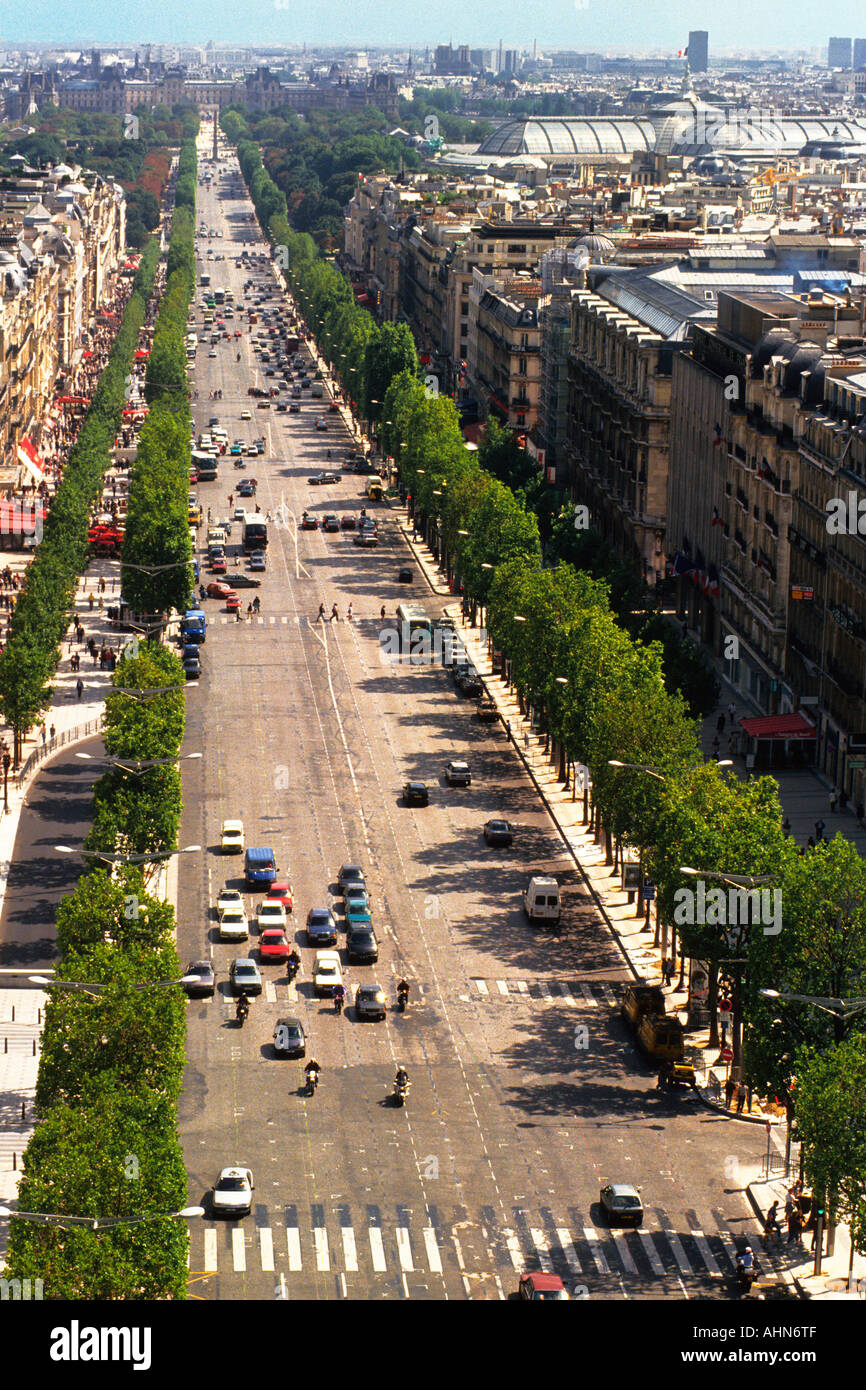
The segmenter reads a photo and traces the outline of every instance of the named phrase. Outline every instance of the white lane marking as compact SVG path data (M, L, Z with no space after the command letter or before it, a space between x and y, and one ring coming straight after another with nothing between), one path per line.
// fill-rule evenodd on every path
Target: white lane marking
M522 981L518 981L514 983L516 988L521 994L528 994L528 986L526 982Z
M616 1006L618 1002L616 997L609 985L605 984L601 986L601 990L606 1003L612 1007Z
M693 1227L690 1222L691 1230L691 1234L695 1242L707 1268L711 1274L721 1276L721 1272L717 1264L702 1230L698 1227Z
M546 983L542 982L539 982L538 987L542 998L548 1001L552 998L550 990Z
M414 1268L411 1245L408 1228L398 1226L396 1229L396 1237L401 1269L407 1272L413 1272Z
M598 1002L592 992L591 987L585 982L580 983L580 989L585 1001L588 1006L594 1008L598 1007Z
M218 1269L217 1250L217 1231L213 1228L206 1228L204 1234L204 1272L216 1272Z
M261 1267L264 1272L274 1271L275 1267L274 1260L273 1238L271 1229L268 1227L260 1227L259 1234L261 1258Z
M544 1232L537 1228L529 1228L529 1234L537 1252L538 1258L542 1271L546 1273L551 1273L553 1268L549 1253L547 1238Z
M288 617L284 614L281 619L282 624L285 625L288 623Z
M369 1238L374 1271L379 1272L384 1272L387 1267L386 1263L381 1228L374 1226L368 1228Z
M346 1271L351 1272L358 1272L358 1266L356 1246L354 1231L351 1227L341 1227L341 1232L344 1255L344 1263Z
M489 995L489 991L485 980L481 979L476 979L473 981L476 986L479 993L485 996Z
M581 1266L574 1247L570 1232L565 1228L556 1228L556 1235L570 1272L578 1275L581 1271Z
M625 1233L622 1229L613 1228L610 1232L617 1253L626 1271L633 1274L638 1274L639 1272L628 1248Z
M423 1236L429 1268L431 1272L442 1274L442 1265L440 1253L435 1234L435 1229L426 1226L423 1230Z
M678 1266L681 1272L688 1275L693 1273L692 1267L676 1232L666 1225L664 1218L658 1213L664 1234L673 1253Z
M509 994L509 989L507 983L503 980L497 980L496 984L500 994L507 995Z
M558 986L560 994L568 1005L572 1007L577 1007L577 1002L571 994L568 985L561 981Z
M658 1255L652 1235L647 1231L640 1229L637 1233L641 1241L654 1273L659 1276L664 1277L666 1272L661 1260Z
M590 1251L597 1269L601 1273L609 1273L610 1271L605 1255L601 1249L598 1234L592 1227L584 1227L584 1236L589 1245Z
M244 1231L242 1227L236 1226L232 1230L232 1243L233 1267L236 1272L242 1272L246 1270L246 1261Z
M265 991L266 1001L270 1003L275 1003L277 999L275 986L272 980L267 980L265 984Z
M292 1272L299 1272L302 1268L299 1228L295 1226L287 1226L286 1231L287 1238L289 1270Z
M275 624L276 620L275 616L270 616L269 619L269 624L271 625Z
M517 1237L513 1230L504 1227L503 1234L511 1262L514 1269L519 1272L523 1270L525 1264Z
M324 1272L329 1269L329 1255L327 1231L324 1227L313 1227L313 1236L316 1255L316 1262L317 1270Z

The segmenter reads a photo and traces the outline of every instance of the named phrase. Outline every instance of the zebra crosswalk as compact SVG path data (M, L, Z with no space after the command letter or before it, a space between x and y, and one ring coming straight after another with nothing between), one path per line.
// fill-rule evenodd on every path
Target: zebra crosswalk
M433 1275L444 1278L449 1274L506 1277L533 1269L560 1274L564 1279L613 1280L615 1284L719 1280L734 1274L738 1246L727 1219L715 1212L701 1219L691 1210L676 1224L664 1210L646 1210L644 1226L634 1230L597 1225L573 1208L559 1215L547 1208L534 1212L515 1207L500 1225L490 1207L481 1209L476 1222L467 1223L464 1209L453 1228L437 1207L412 1212L400 1206L393 1221L377 1207L368 1206L355 1222L347 1205L330 1212L320 1203L311 1207L306 1220L300 1207L292 1204L272 1210L260 1205L246 1221L213 1222L191 1229L189 1267L203 1274L286 1271L290 1274ZM480 1259L485 1268L470 1267L471 1251ZM466 1233L467 1224L476 1231L475 1244Z
M597 1008L605 1006L613 1008L619 1005L622 986L603 982L578 982L562 980L522 980L488 979L473 977L470 981L472 997L481 999L552 1003L571 1008Z

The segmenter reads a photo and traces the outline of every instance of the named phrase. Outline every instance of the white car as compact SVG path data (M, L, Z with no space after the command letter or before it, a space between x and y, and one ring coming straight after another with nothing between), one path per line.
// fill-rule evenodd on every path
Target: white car
M231 1216L239 1216L248 1215L251 1211L254 1183L252 1171L248 1168L232 1166L222 1169L213 1190L212 1207L214 1214L221 1213Z
M223 853L243 853L245 848L243 821L234 819L223 821L221 832L221 849Z
M342 975L340 959L338 952L331 950L324 950L316 952L313 976L314 991L316 995L331 995L336 986L342 984Z
M218 896L216 904L218 918L220 917L225 909L232 907L240 907L242 910L244 906L243 896L240 891L226 886L221 891Z
M261 903L258 910L257 923L259 931L271 927L287 929L287 916L285 908L281 901L265 899Z
M248 920L243 907L229 906L224 909L220 915L219 922L219 937L223 940L247 940L249 932Z
M251 412L245 408L240 415L241 420L251 420Z

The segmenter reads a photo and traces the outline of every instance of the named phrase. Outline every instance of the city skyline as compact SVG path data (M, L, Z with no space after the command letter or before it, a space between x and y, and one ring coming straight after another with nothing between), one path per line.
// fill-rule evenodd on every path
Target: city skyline
M0 34L0 46L52 43L76 46L94 42L122 45L135 43L263 45L316 44L325 33L329 45L424 46L449 41L485 47L501 41L509 47L570 48L597 50L669 52L672 57L685 48L690 30L708 29L710 57L729 50L787 52L826 48L831 33L857 35L863 28L862 8L849 0L835 6L831 17L802 18L793 33L779 0L773 0L757 12L743 0L734 0L722 26L708 5L697 15L691 6L664 7L659 1L616 9L604 8L590 0L555 0L532 22L516 24L513 8L490 2L468 14L454 2L439 6L434 15L399 16L379 0L362 0L349 11L337 3L300 13L286 0L256 0L240 14L234 7L193 2L180 11L158 0L137 7L111 4L106 0L35 1L27 10L9 17ZM621 42L625 18L631 42L626 50Z

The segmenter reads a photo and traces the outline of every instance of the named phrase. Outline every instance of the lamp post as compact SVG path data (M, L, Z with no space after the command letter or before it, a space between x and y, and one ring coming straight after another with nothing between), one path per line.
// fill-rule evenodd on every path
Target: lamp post
M129 855L118 855L103 851L95 851L76 848L64 845L54 845L55 852L65 854L79 854L87 858L92 858L105 863L121 865L129 865L160 862L182 854L201 851L201 845L195 844L172 851L151 851Z
M2 753L3 775L4 815L9 812L8 789L8 775L12 760L11 754L7 743L4 738L0 744L0 753Z
M148 1221L164 1219L192 1219L205 1215L205 1209L200 1206L189 1206L175 1212L159 1213L148 1213L133 1217L94 1217L57 1213L22 1212L3 1205L0 1209L0 1218L18 1219L46 1225L55 1225L62 1229L67 1228L86 1228L94 1232L111 1229L117 1226L137 1224Z
M141 775L145 772L157 767L168 766L174 766L177 762L185 760L200 760L204 756L200 752L178 755L174 758L146 760L137 759L126 761L115 758L95 758L89 754L80 752L75 754L77 758L105 764L136 775Z
M738 967L747 965L747 959L740 954L745 945L744 927L750 926L751 922L745 924L737 921L737 933L732 933L729 922L726 934L726 944L738 954L729 958L719 957L717 963L737 967L732 973L733 977L731 1033L732 1058L730 1075L742 1082L743 1062L742 1031L742 989L743 975ZM775 875L748 875L701 870L681 865L680 872L684 875L701 879L710 878L735 888L750 890L774 881ZM710 1044L714 1046L717 1042L716 1029L716 1012L713 1006L710 1018Z

